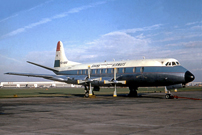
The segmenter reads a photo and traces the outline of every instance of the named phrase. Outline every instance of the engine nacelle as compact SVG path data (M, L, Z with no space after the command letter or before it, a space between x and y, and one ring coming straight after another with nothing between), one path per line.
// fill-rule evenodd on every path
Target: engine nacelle
M182 84L176 84L174 85L170 85L165 87L169 90L172 89L184 88L184 85Z

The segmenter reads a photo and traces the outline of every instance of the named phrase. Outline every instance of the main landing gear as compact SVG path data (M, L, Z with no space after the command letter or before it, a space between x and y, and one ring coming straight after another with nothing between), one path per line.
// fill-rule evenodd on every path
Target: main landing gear
M89 86L84 86L85 93L84 96L85 98L89 98L89 90L90 90ZM95 96L93 90L92 93L91 97L94 97Z
M138 88L137 87L133 87L129 86L129 89L130 91L128 95L130 97L137 97L138 96L137 91Z
M89 91L87 87L88 86L84 86L84 90L85 92L84 97L88 98L89 96Z
M89 91L85 90L85 92L84 97L87 98L89 97Z

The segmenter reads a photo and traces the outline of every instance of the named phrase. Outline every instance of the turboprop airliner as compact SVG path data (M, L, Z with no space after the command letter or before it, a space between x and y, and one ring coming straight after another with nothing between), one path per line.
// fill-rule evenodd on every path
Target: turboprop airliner
M178 60L172 58L152 59L131 60L123 61L104 62L100 63L83 64L67 60L64 50L63 45L60 40L57 44L55 60L54 64L54 68L52 68L35 63L28 61L27 62L34 65L41 67L54 72L55 75L44 74L24 73L19 73L9 72L4 74L13 75L28 76L35 77L39 77L51 80L73 84L83 85L85 92L85 97L90 97L94 96L94 91L99 91L101 86L114 86L114 91L113 96L116 97L117 95L116 87L129 87L130 92L128 96L137 96L138 87L165 86L165 89L169 91L165 96L167 99L171 97L170 90L171 89L181 88L185 86L189 82L194 81L195 77L192 73L179 64Z

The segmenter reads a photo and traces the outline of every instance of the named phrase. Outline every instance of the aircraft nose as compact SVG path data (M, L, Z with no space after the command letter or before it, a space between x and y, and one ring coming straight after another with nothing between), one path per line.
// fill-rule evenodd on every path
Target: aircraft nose
M191 72L187 71L185 73L185 81L186 83L189 82L193 81L195 78L195 77Z

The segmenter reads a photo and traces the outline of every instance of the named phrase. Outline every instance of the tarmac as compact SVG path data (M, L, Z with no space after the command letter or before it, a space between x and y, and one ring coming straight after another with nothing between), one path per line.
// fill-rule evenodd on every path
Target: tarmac
M43 97L21 98L8 98L0 99L0 134L3 135L57 135L99 135L153 135L202 135L202 91L198 91L196 92L180 92L176 94L180 97L177 99L165 99L163 93L143 94L139 94L139 97L128 97L124 95L118 95L118 97L112 97L112 95L100 95L95 98L84 98L80 95L75 95L64 97ZM185 98L179 98L181 97L187 97Z

